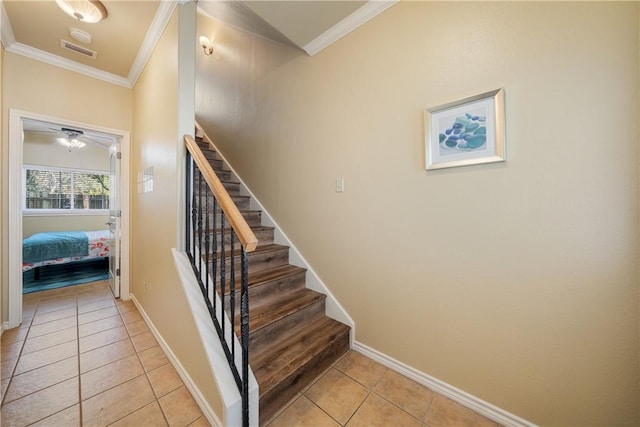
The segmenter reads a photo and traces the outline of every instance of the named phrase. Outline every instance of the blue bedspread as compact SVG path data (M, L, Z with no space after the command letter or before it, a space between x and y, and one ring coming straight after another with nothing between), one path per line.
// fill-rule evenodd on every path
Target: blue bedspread
M86 233L81 231L71 231L69 232L57 232L37 233L23 240L23 262L28 263L66 257L88 256L88 237Z

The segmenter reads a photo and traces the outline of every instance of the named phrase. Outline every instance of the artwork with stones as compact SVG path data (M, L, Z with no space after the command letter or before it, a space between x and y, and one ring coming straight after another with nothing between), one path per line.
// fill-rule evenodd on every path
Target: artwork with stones
M474 96L426 110L425 115L426 170L505 161L504 150L504 93L503 88L493 91Z

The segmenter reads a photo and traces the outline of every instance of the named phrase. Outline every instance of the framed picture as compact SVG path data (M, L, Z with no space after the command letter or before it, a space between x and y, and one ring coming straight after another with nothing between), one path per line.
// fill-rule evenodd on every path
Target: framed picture
M504 89L498 89L426 110L425 115L426 170L430 170L505 161L504 102Z

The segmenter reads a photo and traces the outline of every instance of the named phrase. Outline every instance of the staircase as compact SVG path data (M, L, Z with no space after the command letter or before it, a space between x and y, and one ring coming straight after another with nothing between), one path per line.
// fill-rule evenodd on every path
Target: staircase
M261 211L250 209L250 198L240 194L240 184L231 180L231 172L206 140L196 137L196 141L218 177L236 204L259 241L257 248L248 255L249 287L249 363L259 385L259 417L261 426L299 392L349 349L349 327L325 315L325 295L305 288L305 269L289 264L289 247L274 243L274 228L261 226ZM220 237L223 233L220 229L212 231ZM230 233L225 231L225 240ZM225 300L228 304L228 291Z

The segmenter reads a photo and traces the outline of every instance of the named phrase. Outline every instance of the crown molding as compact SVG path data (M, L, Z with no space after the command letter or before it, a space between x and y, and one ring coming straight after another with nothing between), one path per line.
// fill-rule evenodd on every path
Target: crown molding
M0 12L1 16L0 27L0 34L2 38L2 43L6 51L20 55L55 66L75 72L113 84L132 89L150 57L157 43L168 23L177 4L177 1L161 1L157 11L132 65L127 78L76 62L48 52L17 42L3 4L0 0Z
M18 42L15 42L6 48L7 51L55 66L72 71L117 85L132 88L131 83L124 77L73 61L54 54L49 53Z
M15 36L7 14L4 6L4 2L0 1L0 36L2 39L2 43L5 49L10 45L16 42Z
M376 0L369 0L365 5L358 9L310 42L303 46L308 55L313 56L336 41L375 17L397 3L398 0L386 0L382 1Z
M151 56L155 47L166 27L176 7L179 2L173 1L161 1L155 16L147 32L136 57L132 65L127 79L130 83L132 88L134 87L144 68Z

